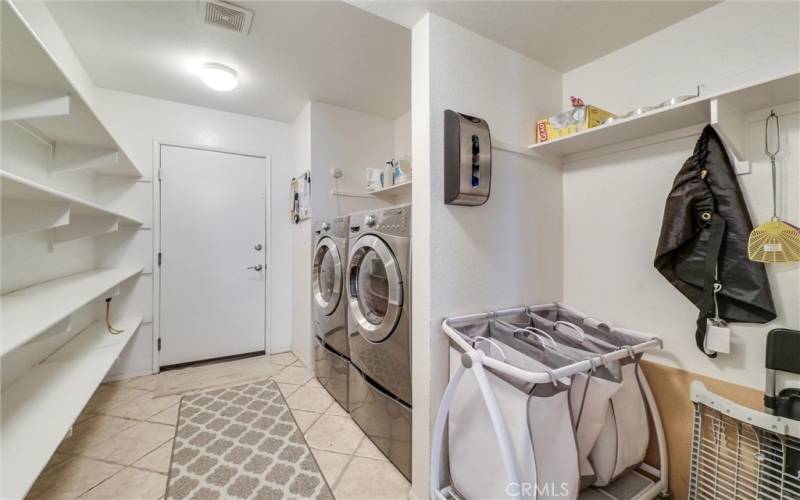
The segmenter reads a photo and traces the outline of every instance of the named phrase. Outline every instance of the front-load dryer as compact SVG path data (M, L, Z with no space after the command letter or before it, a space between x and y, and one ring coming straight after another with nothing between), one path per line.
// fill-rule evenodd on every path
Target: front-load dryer
M350 245L346 276L346 292L349 312L348 329L351 365L349 385L349 397L351 416L386 456L410 479L411 439L411 263L411 205L404 205L395 207L350 214Z
M314 250L312 264L312 304L313 330L316 341L315 364L315 375L321 384L343 408L348 409L349 342L347 336L347 301L345 295L345 276L348 245L349 217L340 217L334 219L319 221L314 224Z

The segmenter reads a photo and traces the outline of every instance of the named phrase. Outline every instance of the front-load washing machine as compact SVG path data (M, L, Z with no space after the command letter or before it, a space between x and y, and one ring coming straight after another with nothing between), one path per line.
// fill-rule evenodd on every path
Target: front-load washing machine
M315 245L312 263L312 305L313 329L316 343L315 358L315 375L321 384L343 408L348 409L349 345L347 334L347 301L345 295L345 276L348 245L349 217L338 218L316 222L314 226Z
M347 300L349 304L348 335L350 350L349 406L352 417L378 447L407 478L411 477L411 266L410 258L411 226L411 205L394 207L357 213L350 216L350 245L346 277Z

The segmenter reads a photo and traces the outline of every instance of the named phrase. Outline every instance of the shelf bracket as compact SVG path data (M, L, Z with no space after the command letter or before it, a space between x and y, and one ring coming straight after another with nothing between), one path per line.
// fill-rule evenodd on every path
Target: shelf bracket
M26 86L11 82L2 81L2 107L0 114L2 121L13 121L69 115L70 110L70 98L67 93Z
M747 174L751 173L749 157L748 135L748 125L745 113L720 98L710 100L710 122L721 139L734 163L734 168L737 175Z
M104 215L94 215L72 214L69 225L57 228L52 231L51 238L52 246L65 242L107 233L118 231L119 227L119 217Z
M54 154L51 171L56 172L64 172L107 167L120 164L121 160L119 152L115 149L75 144L56 142L54 149Z
M63 202L47 202L30 200L2 199L2 212L0 234L4 237L31 233L65 226L70 223L70 212L69 203Z

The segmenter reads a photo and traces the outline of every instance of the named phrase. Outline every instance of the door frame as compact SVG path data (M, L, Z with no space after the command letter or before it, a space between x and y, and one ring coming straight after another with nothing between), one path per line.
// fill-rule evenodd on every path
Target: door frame
M252 157L264 160L265 176L265 268L266 272L264 302L265 311L264 326L264 342L266 353L272 353L272 312L270 307L272 291L272 269L273 265L271 247L272 240L271 207L272 195L271 191L272 155L193 144L154 139L153 144L153 162L152 185L153 213L152 240L153 297L152 308L153 312L152 331L152 374L160 373L160 352L158 348L158 341L161 336L160 327L161 269L158 263L158 255L161 250L161 182L160 178L161 162L161 148L165 146L182 148Z

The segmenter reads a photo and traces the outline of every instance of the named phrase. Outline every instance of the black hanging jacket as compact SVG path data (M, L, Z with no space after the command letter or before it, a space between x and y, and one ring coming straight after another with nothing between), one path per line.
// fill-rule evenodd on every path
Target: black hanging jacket
M699 308L695 337L698 348L711 357L704 349L707 319L715 316L713 291L715 284L720 287L717 297L720 318L732 322L765 323L775 319L776 312L764 264L750 261L747 250L748 238L753 226L733 168L719 136L709 124L703 131L696 144L693 155L687 159L675 178L672 189L667 199L654 266L666 279Z

